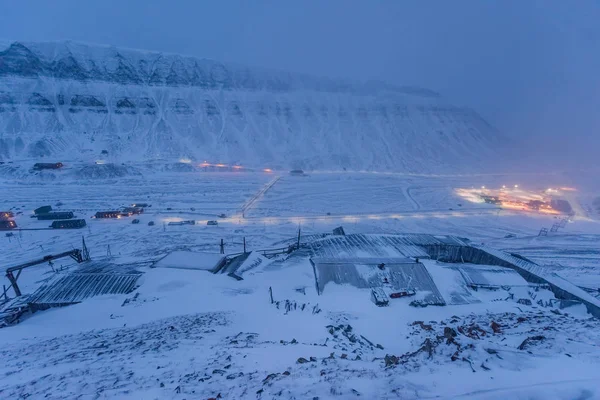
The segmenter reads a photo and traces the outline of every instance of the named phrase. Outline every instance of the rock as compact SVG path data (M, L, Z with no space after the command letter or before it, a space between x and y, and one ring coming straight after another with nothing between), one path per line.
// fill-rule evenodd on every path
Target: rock
M300 364L308 363L309 361L306 359L302 357L301 357L297 359L297 363Z
M447 340L447 344L454 342L454 339L457 335L457 333L453 328L449 327L445 327L444 330L444 336Z
M296 339L294 337L290 343L293 344L297 344L298 343Z
M291 375L290 374L290 372L288 371L284 371L282 374L282 375L287 376Z
M490 325L490 326L493 331L493 332L497 334L502 332L500 324L499 324L494 321L492 321Z
M263 384L265 384L272 380L274 378L279 374L276 373L272 373L270 374L263 380Z
M531 306L532 304L531 300L529 299L521 298L517 300L518 305L519 304Z
M342 355L341 353L341 359L347 359L348 355L347 357L347 354L343 353Z
M423 330L430 331L432 331L433 330L432 325L426 324L425 325L423 321L414 321L412 324L412 326L416 326L416 325L420 326Z
M540 342L546 339L545 337L541 335L536 335L538 336L534 336L526 338L518 347L519 350L524 350L534 343L536 342Z
M310 357L310 362L316 362L317 360L317 358L315 357Z
M527 321L527 318L525 317L518 317L517 319L517 323L521 323Z
M388 367L395 365L397 365L399 361L398 357L393 355L386 355L384 358L385 366Z

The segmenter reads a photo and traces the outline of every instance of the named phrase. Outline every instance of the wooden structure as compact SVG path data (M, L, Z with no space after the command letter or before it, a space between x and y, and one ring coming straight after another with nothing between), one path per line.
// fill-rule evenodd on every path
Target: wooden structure
M75 249L68 251L62 253L44 256L43 258L38 259L11 267L7 268L5 274L11 285L10 287L5 289L5 294L8 289L13 288L16 298L22 295L21 291L18 285L17 281L22 271L27 268L37 265L46 263L50 263L54 260L62 258L69 257L76 261L78 264L89 260L89 252L85 246L85 242L83 241L84 250Z

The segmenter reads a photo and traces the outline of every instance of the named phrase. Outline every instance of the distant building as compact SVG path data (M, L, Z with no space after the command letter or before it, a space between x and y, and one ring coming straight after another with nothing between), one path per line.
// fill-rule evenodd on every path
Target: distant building
M340 226L338 227L333 229L333 235L345 236L345 232L342 226Z
M290 175L295 176L303 176L305 175L303 170L299 169L295 169L290 171Z
M38 214L37 216L38 220L65 220L74 218L74 216L73 212L68 211L70 212L53 212L42 214Z
M145 210L141 207L137 207L133 206L135 207L126 207L123 209L123 213L125 214L132 215L138 215L143 213L144 211Z
M0 211L0 220L9 220L9 219L14 217L14 213L10 211Z
M36 215L49 213L52 211L52 207L49 205L45 206L43 206L38 208L34 210L34 214Z
M494 196L481 195L480 197L484 200L485 203L492 204L501 204L502 202L498 197Z
M63 165L60 161L55 163L38 163L34 164L33 169L36 170L56 169L59 169L63 167Z
M77 229L82 228L86 226L86 221L83 219L75 219L73 220L64 220L54 221L51 225L50 227L54 229Z
M119 211L100 211L95 214L94 218L104 219L109 218L120 218L122 215L123 214Z
M0 230L9 230L17 228L17 225L15 221L11 220L0 220Z

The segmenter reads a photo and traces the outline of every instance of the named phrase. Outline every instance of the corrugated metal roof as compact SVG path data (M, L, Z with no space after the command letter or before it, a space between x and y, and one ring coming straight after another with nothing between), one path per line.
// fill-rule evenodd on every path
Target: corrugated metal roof
M429 258L427 252L419 246L415 246L410 240L406 240L405 236L393 235L376 235L353 234L344 236L331 236L309 243L314 257L323 258L335 258L339 259L354 258L401 258L412 257Z
M36 292L32 294L29 300L30 304L38 305L69 304L77 303L91 297L108 294L125 294L131 292L135 287L135 283L141 274L90 273L71 273L69 274L60 274L54 279L40 287Z
M512 269L503 267L478 265L458 265L460 266L450 267L459 271L462 277L468 285L473 286L493 287L512 286L528 286L529 284L518 272Z
M328 283L348 284L358 288L368 288L387 287L391 290L398 291L409 289L428 293L425 297L425 302L431 304L445 304L444 300L427 270L421 263L399 264L386 264L383 269L378 268L377 264L355 263L349 263L344 260L333 262L316 263L313 259L318 289L321 294Z

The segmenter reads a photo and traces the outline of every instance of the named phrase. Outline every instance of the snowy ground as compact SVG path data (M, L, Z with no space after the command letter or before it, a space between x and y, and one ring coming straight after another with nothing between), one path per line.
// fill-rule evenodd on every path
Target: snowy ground
M294 238L300 225L304 235L328 231L342 224L347 232L377 233L414 232L457 235L520 253L550 267L579 285L600 288L600 223L595 215L582 215L555 234L538 238L539 229L554 224L554 217L498 210L488 205L468 204L454 194L454 188L472 185L529 184L568 184L572 182L551 182L558 177L488 176L454 177L353 173L316 173L306 177L283 176L268 189L278 173L230 173L158 172L120 178L76 180L59 176L51 181L3 178L0 209L20 208L16 222L23 228L43 228L50 223L29 218L30 211L41 205L63 203L58 209L73 210L89 224L84 230L23 230L3 239L2 267L79 246L83 235L95 260L108 259L117 264L133 264L144 273L134 294L93 298L77 305L39 312L9 328L1 329L0 398L167 398L282 399L410 398L529 399L600 398L600 324L579 307L563 309L515 303L518 296L552 296L548 293L522 293L512 299L502 292L476 292L480 303L440 307L412 308L403 298L382 309L371 304L368 291L329 284L321 297L315 291L312 267L306 258L293 257L245 273L243 282L205 271L149 268L150 263L175 250L218 252L221 237L227 253L240 252L244 236L249 250L281 246L280 242ZM131 218L103 221L88 218L96 212L143 201L152 204L141 217L140 225L131 225ZM44 265L25 270L19 280L24 292L30 292L54 272ZM582 203L598 197L598 191L580 188ZM196 219L197 225L166 226L167 221ZM268 289L272 287L276 304L270 304ZM54 265L75 268L69 261L58 262ZM206 226L206 220L219 220L219 226Z

